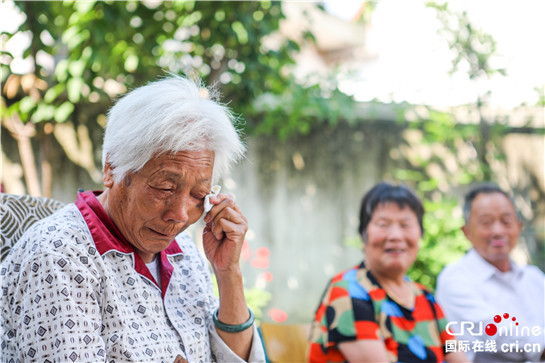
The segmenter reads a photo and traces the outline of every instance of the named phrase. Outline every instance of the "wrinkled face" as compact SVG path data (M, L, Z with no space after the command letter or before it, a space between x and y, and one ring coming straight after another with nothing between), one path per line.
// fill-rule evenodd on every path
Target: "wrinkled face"
M367 234L367 240L364 246L366 266L371 269L374 273L391 276L397 276L404 275L416 259L419 248L419 241L421 237L421 231L416 214L407 206L400 208L397 203L391 202L386 202L377 206L374 211L366 230Z
M462 230L477 252L486 260L499 268L498 265L509 261L509 253L516 245L522 225L517 217L515 209L510 200L504 195L500 193L481 193L473 200L469 220Z
M183 151L173 154L162 154L148 162L140 171L127 175L121 183L114 183L109 164L106 164L105 171L104 183L107 188L105 203L101 201L104 207L124 237L133 245L145 262L150 262L155 254L167 248L175 237L189 226L197 221L203 213L203 206L204 198L210 191L214 158L213 151Z

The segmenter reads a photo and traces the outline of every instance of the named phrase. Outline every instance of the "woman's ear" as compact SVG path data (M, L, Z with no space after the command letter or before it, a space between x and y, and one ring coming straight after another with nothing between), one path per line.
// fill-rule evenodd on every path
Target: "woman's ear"
M367 238L367 234L365 230L360 236L361 242L361 246L364 251L366 247Z
M113 169L108 161L106 161L104 166L103 173L103 183L106 188L112 188L114 184L114 182Z

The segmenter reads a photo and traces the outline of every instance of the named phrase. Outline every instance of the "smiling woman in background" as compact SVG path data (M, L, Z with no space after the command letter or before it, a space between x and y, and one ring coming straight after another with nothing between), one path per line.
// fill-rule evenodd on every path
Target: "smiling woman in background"
M365 259L361 264L344 271L332 278L324 293L311 328L309 362L420 362L465 361L464 353L452 352L445 355L445 341L454 339L445 329L447 322L433 295L421 285L411 280L405 275L416 259L423 230L423 218L424 210L421 202L409 188L380 182L366 194L361 204L359 232L364 243Z

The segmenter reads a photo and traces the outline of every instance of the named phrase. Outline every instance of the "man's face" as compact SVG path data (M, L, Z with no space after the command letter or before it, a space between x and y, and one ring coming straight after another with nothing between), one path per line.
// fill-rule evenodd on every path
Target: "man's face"
M105 201L101 201L104 207L119 230L138 252L145 262L150 262L155 254L167 248L175 237L189 226L197 221L203 213L203 206L204 198L210 191L214 157L213 151L183 151L173 154L162 154L150 160L139 172L128 174L121 183L114 183L109 164L106 165L104 183L107 188Z
M516 245L522 225L517 217L515 209L508 197L500 193L480 193L473 201L469 220L462 230L477 252L486 260L497 267L503 264L504 266L509 260L509 253Z

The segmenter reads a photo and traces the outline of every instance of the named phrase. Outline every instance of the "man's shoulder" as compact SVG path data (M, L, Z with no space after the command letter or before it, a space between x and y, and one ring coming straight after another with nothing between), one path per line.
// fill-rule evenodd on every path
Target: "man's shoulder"
M466 254L456 261L450 263L446 265L440 273L438 277L438 282L445 280L449 280L454 279L458 280L471 279L472 273L477 267L470 255L471 251L468 251Z
M519 266L519 267L523 272L526 277L539 280L544 280L545 282L545 274L541 269L534 265L527 265L525 266Z

